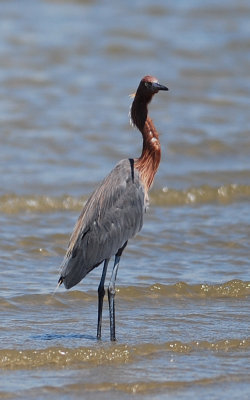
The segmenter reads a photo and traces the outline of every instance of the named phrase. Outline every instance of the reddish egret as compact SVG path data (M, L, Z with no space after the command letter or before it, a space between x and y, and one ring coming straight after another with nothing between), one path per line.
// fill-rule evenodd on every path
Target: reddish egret
M119 162L90 197L83 208L71 236L68 248L61 267L61 273L58 284L64 283L65 288L69 289L78 283L92 270L104 262L102 274L98 290L98 311L97 338L101 339L101 332L103 301L105 293L104 285L108 264L111 257L115 256L114 264L108 289L110 328L110 340L115 341L115 283L120 259L128 240L141 230L143 222L143 216L148 203L148 191L152 183L160 162L161 151L158 133L152 121L148 116L148 106L153 96L161 90L168 90L168 88L160 84L156 78L151 76L145 76L141 81L135 94L131 109L131 123L141 131L143 139L143 146L141 156L136 159L126 159Z

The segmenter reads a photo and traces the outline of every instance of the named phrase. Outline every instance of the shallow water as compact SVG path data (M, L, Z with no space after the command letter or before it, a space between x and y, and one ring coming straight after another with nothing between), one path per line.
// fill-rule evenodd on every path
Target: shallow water
M94 1L22 1L16 1L1 1L0 47L1 63L0 74L1 128L0 243L1 265L0 300L0 397L11 399L72 399L138 399L249 399L250 343L249 335L250 139L249 99L250 87L250 44L249 5L247 1L196 2L144 1L108 2ZM150 112L159 131L162 145L162 160L151 194L151 205L145 217L143 229L128 245L121 260L117 283L117 343L110 343L107 299L104 305L103 338L101 342L96 341L97 289L102 269L94 270L77 286L69 291L61 288L54 294L61 262L74 224L84 202L98 183L121 158L139 156L141 148L140 134L130 127L128 115L131 100L128 95L134 92L141 77L152 73L171 90L167 93L159 93L150 106Z

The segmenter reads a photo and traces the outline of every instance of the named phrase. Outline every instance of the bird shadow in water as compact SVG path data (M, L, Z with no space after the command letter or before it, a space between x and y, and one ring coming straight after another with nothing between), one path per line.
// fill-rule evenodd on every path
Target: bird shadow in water
M34 335L33 334L32 339L45 341L63 339L83 339L95 341L97 340L95 336L93 336L85 334L63 334L51 333L48 333L44 334Z

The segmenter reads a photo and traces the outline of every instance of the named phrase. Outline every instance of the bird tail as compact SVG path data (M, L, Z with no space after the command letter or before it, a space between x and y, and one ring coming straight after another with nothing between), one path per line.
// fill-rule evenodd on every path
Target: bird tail
M63 283L63 277L61 276L58 281L57 288Z
M58 289L63 282L63 277L61 276L58 281L57 285L53 293L53 297L55 295Z

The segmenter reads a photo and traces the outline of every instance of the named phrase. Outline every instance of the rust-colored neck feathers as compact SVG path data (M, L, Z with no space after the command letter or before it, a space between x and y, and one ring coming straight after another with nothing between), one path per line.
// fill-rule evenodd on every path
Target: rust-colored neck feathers
M146 190L148 190L152 184L160 162L161 156L161 148L158 133L154 125L152 120L148 116L148 107L147 107L153 96L152 92L148 94L141 90L140 92L140 85L134 99L131 109L131 119L133 124L141 131L143 138L143 145L142 152L141 156L137 159L135 159L135 168L139 169L140 176L145 186Z

